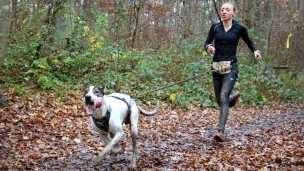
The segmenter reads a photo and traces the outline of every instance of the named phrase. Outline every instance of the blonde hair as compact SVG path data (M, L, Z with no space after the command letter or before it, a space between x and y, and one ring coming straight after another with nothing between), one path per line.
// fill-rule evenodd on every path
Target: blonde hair
M225 2L221 5L223 6L225 4L229 4L233 6L233 11L236 12L236 10L235 3L231 1L226 1L228 2Z

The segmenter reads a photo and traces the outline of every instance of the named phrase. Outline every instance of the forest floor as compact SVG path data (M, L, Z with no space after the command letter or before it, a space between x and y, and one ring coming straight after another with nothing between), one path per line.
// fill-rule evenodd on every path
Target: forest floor
M231 108L227 124L227 142L217 143L213 139L218 123L218 110L210 108L194 108L185 111L162 102L161 111L156 115L151 117L141 116L139 124L138 147L139 152L137 166L137 170L264 170L304 170L304 104L298 104L286 103L267 106L262 109L237 107ZM130 133L128 126L125 126L125 134L119 143L124 149L119 153L116 161L111 161L110 155L106 157L100 165L95 168L92 164L92 158L105 147L98 134L90 128L89 118L86 113L80 97L70 93L70 99L59 103L52 94L48 94L37 91L26 97L18 96L11 93L3 93L1 98L5 99L7 106L1 106L0 111L1 116L0 121L0 170L130 170L128 167L130 163L132 152ZM155 106L143 106L147 109Z

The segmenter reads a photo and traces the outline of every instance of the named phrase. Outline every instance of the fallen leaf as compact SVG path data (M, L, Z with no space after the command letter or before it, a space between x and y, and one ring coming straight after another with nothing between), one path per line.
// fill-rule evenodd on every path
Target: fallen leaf
M82 143L81 142L81 140L76 138L73 140L78 144Z

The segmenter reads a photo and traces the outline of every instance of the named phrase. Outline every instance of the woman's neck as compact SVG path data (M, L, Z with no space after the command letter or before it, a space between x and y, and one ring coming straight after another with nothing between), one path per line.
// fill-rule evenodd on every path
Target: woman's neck
M223 21L223 26L224 24L225 28L227 27L231 27L232 25L232 20L227 20L229 21Z
M232 20L227 20L229 21L223 21L223 24L226 31L228 31L232 26Z

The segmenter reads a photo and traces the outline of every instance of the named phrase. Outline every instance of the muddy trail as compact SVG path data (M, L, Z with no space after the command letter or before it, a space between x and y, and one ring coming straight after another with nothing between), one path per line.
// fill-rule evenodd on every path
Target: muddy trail
M231 109L227 124L227 141L222 143L213 142L213 137L217 130L218 116L218 110L209 108L205 109L194 108L186 111L177 108L173 108L163 103L160 112L156 115L151 117L141 116L139 125L138 146L139 153L137 164L137 170L251 170L304 170L304 111L303 104L278 104L260 109L253 109L237 107ZM123 149L118 155L115 161L108 155L99 166L93 167L92 158L105 147L98 134L92 130L80 99L63 103L56 102L53 96L48 94L41 94L31 97L12 97L7 99L7 106L0 109L1 116L0 131L0 142L1 146L0 161L0 170L130 170L129 166L132 154L130 131L125 125L125 133L119 144Z

